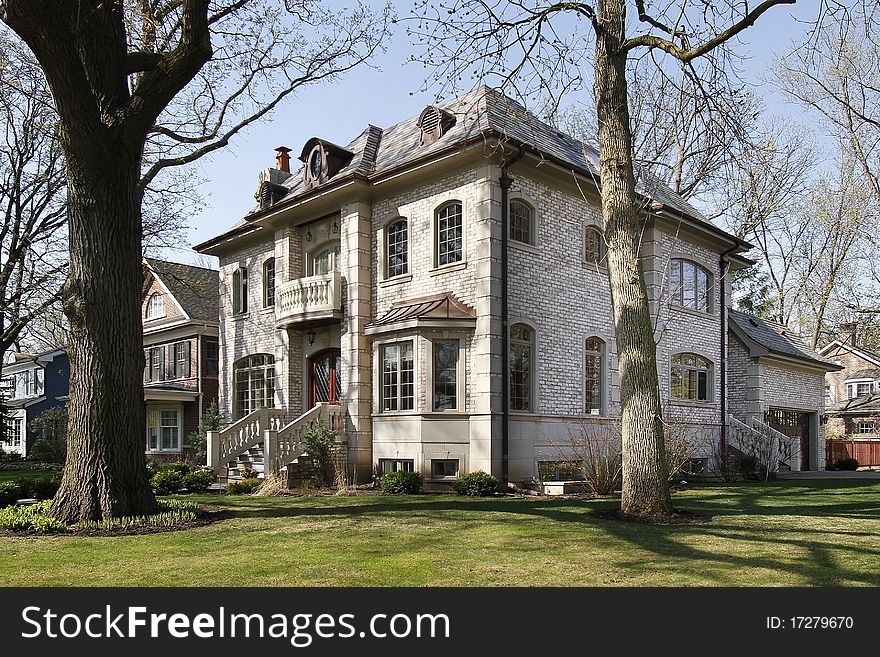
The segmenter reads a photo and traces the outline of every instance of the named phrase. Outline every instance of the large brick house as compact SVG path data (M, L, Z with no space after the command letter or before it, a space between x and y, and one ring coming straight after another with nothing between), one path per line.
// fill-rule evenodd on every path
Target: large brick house
M8 353L2 368L3 375L0 392L2 396L3 416L0 420L3 429L0 433L0 449L8 453L18 453L22 458L28 455L36 439L30 423L41 413L52 408L65 407L68 402L70 365L66 352L61 348L38 353Z
M218 338L219 316L217 295L218 271L154 259L145 259L142 313L145 363L144 376L144 394L147 418L146 435L146 450L148 458L159 460L178 460L185 457L190 448L187 437L198 428L205 410L218 396L219 347Z
M386 129L370 126L344 148L314 136L300 149L301 170L290 171L288 148L277 148L276 166L260 173L256 208L227 231L195 248L220 259L220 407L232 424L219 436L213 460L224 464L270 435L282 466L304 424L322 414L341 427L351 474L360 481L393 469L420 470L428 482L441 483L468 471L484 470L517 482L563 467L570 457L561 447L572 442L573 425L607 427L620 410L616 349L598 191L598 157L595 149L552 128L499 92L482 87ZM727 398L725 310L731 295L726 273L752 264L743 255L751 246L711 223L687 202L645 175L639 191L646 211L642 242L643 266L655 326L664 418L693 438L695 456L708 461L724 438L722 402ZM821 395L809 411L821 413Z

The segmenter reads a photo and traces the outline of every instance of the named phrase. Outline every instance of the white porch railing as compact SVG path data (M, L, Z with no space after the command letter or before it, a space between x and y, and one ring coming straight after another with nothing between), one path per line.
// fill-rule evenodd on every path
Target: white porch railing
M276 322L280 324L290 324L300 321L315 319L326 319L341 316L341 281L339 271L330 273L306 277L289 281L279 286L276 292Z
M264 431L281 429L283 418L283 411L279 409L261 408L240 419L221 431L217 432L211 431L207 432L208 452L208 465L216 471L219 467L224 466L251 448L261 443L264 438Z

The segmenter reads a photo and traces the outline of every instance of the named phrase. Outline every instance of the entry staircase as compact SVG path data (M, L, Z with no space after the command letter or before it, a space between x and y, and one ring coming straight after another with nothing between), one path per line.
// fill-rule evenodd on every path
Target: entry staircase
M266 408L256 410L220 431L207 432L208 465L219 474L225 473L227 479L240 479L245 469L254 470L261 479L269 474L283 474L305 453L304 440L308 429L322 422L338 434L342 432L344 423L344 414L341 406L324 402L320 402L291 422L283 424L283 410Z
M741 419L729 415L727 426L727 448L755 457L764 466L765 478L769 478L770 474L781 471L798 470L800 466L799 453L800 447L799 440L784 434L752 416Z

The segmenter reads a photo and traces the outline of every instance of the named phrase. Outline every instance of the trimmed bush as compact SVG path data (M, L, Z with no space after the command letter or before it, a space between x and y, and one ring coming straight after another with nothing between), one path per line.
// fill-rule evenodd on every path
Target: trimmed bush
M836 467L838 470L851 471L855 471L859 468L859 463L856 459L852 458L841 458L836 463Z
M453 487L457 495L472 496L492 496L497 492L499 483L497 478L492 475L482 471L476 471L462 476L454 482Z
M239 480L229 482L226 487L226 493L232 495L241 495L250 494L257 490L262 485L262 480L255 478L246 478Z
M175 493L185 487L185 474L173 469L169 469L161 470L154 475L151 480L151 485L154 491L158 495L167 495Z
M385 474L381 480L381 490L386 493L391 494L416 494L420 492L423 482L422 473L398 471Z
M213 471L200 469L195 469L188 474L184 476L184 485L187 491L191 493L205 493L215 478Z

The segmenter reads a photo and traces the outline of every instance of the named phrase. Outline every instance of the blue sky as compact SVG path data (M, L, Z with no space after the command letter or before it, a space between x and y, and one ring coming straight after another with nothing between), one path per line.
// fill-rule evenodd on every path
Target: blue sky
M206 182L202 190L208 205L191 220L190 243L196 244L221 232L236 222L253 207L258 171L274 164L274 148L281 145L289 146L296 156L307 139L315 135L344 146L360 133L368 123L384 128L416 114L435 100L433 93L419 93L426 73L420 64L405 64L412 49L405 31L399 25L385 52L374 61L375 68L361 68L332 83L307 88L275 112L274 116L240 135L229 147L199 162L195 167ZM788 106L762 79L778 54L783 52L792 39L803 38L808 21L815 18L817 7L815 0L800 0L796 5L773 8L741 36L740 52L749 54L743 66L743 76L746 82L757 85L770 112L797 117L801 112ZM201 257L189 249L167 250L163 256L176 261L192 262ZM410 13L411 1L399 0L395 3L400 18Z

